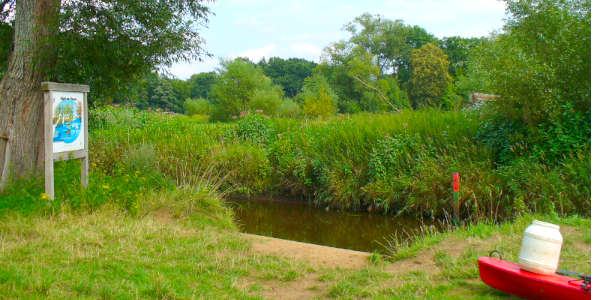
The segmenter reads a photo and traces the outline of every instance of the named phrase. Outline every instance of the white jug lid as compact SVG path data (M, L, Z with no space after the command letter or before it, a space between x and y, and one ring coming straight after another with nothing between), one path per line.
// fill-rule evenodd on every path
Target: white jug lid
M532 223L538 225L552 228L558 230L560 229L559 225L554 224L546 222L535 220L534 219Z

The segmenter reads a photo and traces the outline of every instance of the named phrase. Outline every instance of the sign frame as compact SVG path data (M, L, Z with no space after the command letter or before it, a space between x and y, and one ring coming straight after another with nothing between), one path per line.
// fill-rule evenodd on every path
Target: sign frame
M44 104L44 147L45 181L45 192L51 200L54 200L54 162L72 159L81 159L81 185L87 189L89 176L88 125L88 114L87 95L90 90L88 85L48 82L41 82L41 89L44 94L43 98ZM53 92L64 92L83 93L83 99L81 115L82 121L82 126L80 134L83 134L83 149L77 150L54 153L53 136L54 138L53 115L54 110L53 106L54 102Z

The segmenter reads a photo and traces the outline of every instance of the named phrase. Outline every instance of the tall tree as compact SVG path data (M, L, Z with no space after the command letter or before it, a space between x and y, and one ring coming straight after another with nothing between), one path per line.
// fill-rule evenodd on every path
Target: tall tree
M191 86L191 98L196 99L201 98L208 99L211 90L213 85L217 82L217 74L214 72L205 72L201 73L192 75L188 81Z
M215 105L215 109L214 113L211 117L216 120L226 121L236 117L242 112L252 109L265 109L265 105L273 105L281 102L281 98L283 94L281 87L274 85L269 77L265 76L261 69L256 67L252 62L244 58L237 58L231 61L223 61L219 74L217 83L213 86L212 97ZM275 106L272 111L276 110Z
M353 35L348 42L362 47L374 55L377 64L381 70L381 76L392 73L400 82L404 82L408 80L410 74L409 70L411 51L417 49L430 42L435 42L436 38L424 29L418 26L405 25L402 20L392 20L386 19L378 15L373 15L366 13L354 19L354 21L346 25L345 29Z
M448 59L450 63L450 74L455 77L458 75L464 75L466 72L468 67L469 55L472 50L482 45L487 38L464 38L457 36L443 38L440 42L440 48L448 55Z
M0 189L8 182L10 176L24 176L29 172L35 171L41 166L43 158L43 109L40 83L43 79L48 78L56 57L52 52L51 42L57 34L60 0L23 0L16 2L16 7L14 24L14 48L10 57L6 73L0 84Z
M128 81L156 67L167 65L175 61L205 55L202 47L203 41L197 28L206 24L209 8L200 1L178 0L169 1L153 0L103 0L93 1L75 0L71 1L49 0L7 0L0 3L4 23L14 23L13 51L10 56L6 72L0 84L0 189L13 177L22 177L40 170L43 162L42 101L39 82L46 80L87 83L91 85L95 95L109 97Z
M281 85L285 93L285 96L292 98L296 96L301 90L305 79L311 75L313 70L317 65L316 63L300 58L294 58L284 59L277 57L272 57L267 61L263 58L258 64L263 70L265 74L271 78L275 84Z
M505 32L494 37L481 55L480 63L490 74L492 91L501 96L500 100L492 102L493 110L496 114L495 127L510 123L514 135L528 136L517 140L523 141L519 147L532 149L535 155L547 162L560 162L565 155L571 155L574 150L585 149L589 150L591 138L591 1L587 0L506 0L508 20L504 28ZM511 137L504 144L506 149L513 149ZM501 128L489 133L492 139Z
M414 50L411 57L411 77L408 83L410 97L413 104L414 108L420 108L430 106L439 106L443 94L448 84L451 80L449 72L449 63L446 54L438 47L431 43L425 45L420 49Z

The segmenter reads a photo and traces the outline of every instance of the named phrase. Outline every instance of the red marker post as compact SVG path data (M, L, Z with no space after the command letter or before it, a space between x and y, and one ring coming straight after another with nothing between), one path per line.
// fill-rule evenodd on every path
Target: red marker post
M459 174L458 172L454 172L453 175L453 192L455 193L455 197L457 194L460 190L460 179Z
M458 172L454 172L453 175L453 188L454 208L454 220L455 226L458 222L458 218L457 220L458 214L459 202L460 182L460 177Z

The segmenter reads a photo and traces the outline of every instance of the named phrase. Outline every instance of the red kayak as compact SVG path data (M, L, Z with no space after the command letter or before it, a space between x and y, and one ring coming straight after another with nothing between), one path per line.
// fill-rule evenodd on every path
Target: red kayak
M543 275L521 270L519 265L514 263L490 257L480 257L478 261L480 276L483 281L490 286L499 290L521 297L528 299L570 299L574 300L583 299L591 299L591 284L583 280L556 274L550 275Z

